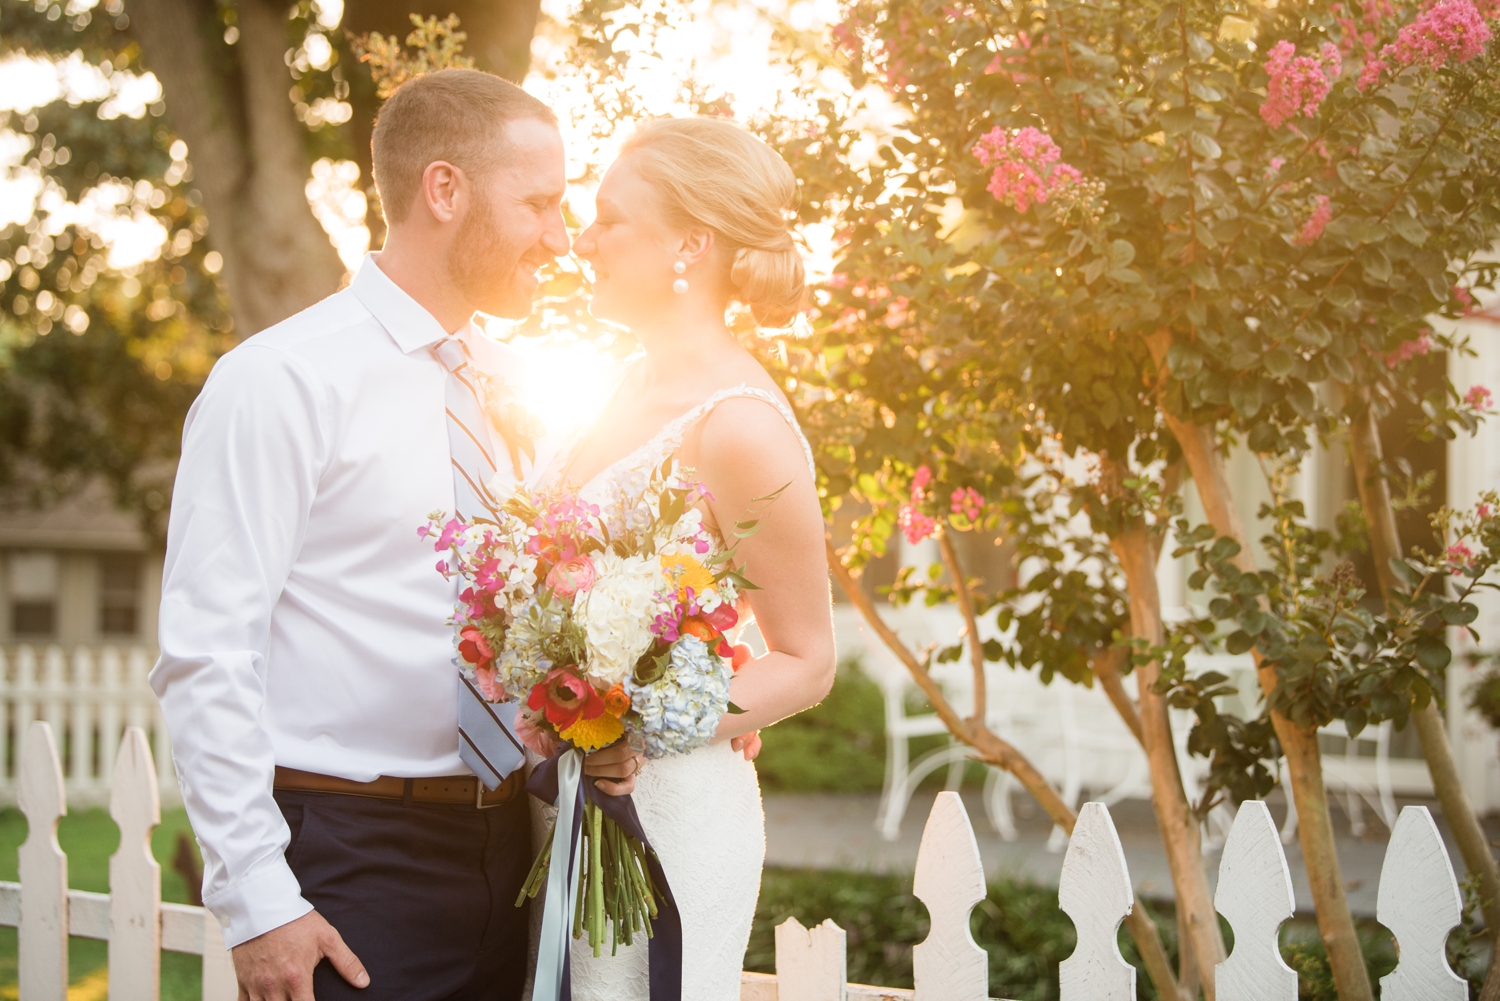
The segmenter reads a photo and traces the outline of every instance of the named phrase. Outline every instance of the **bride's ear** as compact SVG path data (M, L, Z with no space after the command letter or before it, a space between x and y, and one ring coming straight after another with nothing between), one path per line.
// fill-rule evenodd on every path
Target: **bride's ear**
M690 266L700 261L712 252L715 241L714 233L707 229L693 228L682 232L680 241L676 249L676 259Z

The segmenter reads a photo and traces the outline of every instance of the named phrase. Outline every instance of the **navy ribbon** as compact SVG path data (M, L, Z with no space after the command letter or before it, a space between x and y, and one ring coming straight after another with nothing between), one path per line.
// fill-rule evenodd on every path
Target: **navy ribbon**
M579 843L585 800L593 803L623 830L644 845L647 865L657 891L657 916L651 923L652 933L648 940L649 1001L682 1001L682 938L681 917L660 862L645 833L631 797L610 795L597 788L594 782L586 776L579 784L571 834L569 860L576 854ZM546 803L558 805L558 764L563 754L573 750L568 748L535 766L526 786L529 793ZM571 1001L570 962L564 963L559 1001ZM555 854L550 864L556 865L559 861Z

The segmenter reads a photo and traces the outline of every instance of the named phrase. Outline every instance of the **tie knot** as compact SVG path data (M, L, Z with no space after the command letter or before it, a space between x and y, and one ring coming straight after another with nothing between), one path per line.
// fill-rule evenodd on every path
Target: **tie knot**
M468 364L469 360L467 351L459 338L450 336L436 342L433 347L433 353L444 367L450 372L457 372Z

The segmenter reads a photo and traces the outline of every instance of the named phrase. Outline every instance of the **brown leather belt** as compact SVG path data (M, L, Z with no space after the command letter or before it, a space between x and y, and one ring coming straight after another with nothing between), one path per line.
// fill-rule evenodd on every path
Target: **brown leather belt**
M276 766L273 787L278 790L348 795L412 803L467 805L480 809L496 807L512 800L524 787L524 776L520 770L511 774L493 791L487 790L475 776L447 776L409 779L382 775L371 782L360 782L327 775Z

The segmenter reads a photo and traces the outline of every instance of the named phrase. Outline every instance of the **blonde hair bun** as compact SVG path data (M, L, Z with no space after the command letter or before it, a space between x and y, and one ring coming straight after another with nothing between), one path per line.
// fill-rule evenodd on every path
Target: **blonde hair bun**
M641 126L624 145L621 156L630 155L642 177L656 188L669 215L676 224L702 226L714 232L721 244L733 252L729 277L738 300L750 308L757 322L767 327L788 325L805 303L806 287L803 260L790 234L788 218L798 204L797 180L786 160L740 125L716 117L661 118Z

